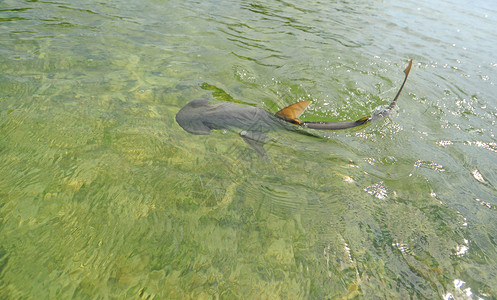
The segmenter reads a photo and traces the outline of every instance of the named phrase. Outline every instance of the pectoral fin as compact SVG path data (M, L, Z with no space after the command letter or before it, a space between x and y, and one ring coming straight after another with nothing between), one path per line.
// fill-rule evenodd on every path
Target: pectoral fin
M266 139L266 133L250 131L246 131L244 130L239 134L248 145L249 145L255 150L259 157L266 159L268 158L267 154L263 146Z
M294 124L300 124L301 122L298 118L303 112L306 108L311 102L312 101L302 101L293 104L282 109L274 115L284 120Z

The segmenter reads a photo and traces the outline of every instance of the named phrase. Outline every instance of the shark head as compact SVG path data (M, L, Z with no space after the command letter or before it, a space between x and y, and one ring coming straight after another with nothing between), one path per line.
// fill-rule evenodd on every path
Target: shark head
M207 98L202 98L200 99L196 99L191 101L186 105L177 113L176 118L177 123L186 131L192 134L201 135L210 135L210 128L205 125L202 120L201 115L206 109L210 107Z

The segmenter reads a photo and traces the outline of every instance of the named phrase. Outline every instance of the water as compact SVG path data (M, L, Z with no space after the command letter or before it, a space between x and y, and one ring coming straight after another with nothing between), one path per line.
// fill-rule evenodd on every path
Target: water
M134 298L163 299L255 298L312 299L366 298L497 299L497 184L495 123L497 115L495 50L497 11L493 2L449 0L421 3L417 1L322 2L294 1L80 1L0 1L0 299ZM302 120L346 121L361 118L394 97L410 57L415 62L397 109L389 118L356 129L322 133L322 140L290 133L273 133L266 145L270 161L261 161L236 133L217 131L208 136L194 136L182 130L173 119L178 110L193 98L210 97L212 102L230 101L259 106L273 112L296 101L313 100Z

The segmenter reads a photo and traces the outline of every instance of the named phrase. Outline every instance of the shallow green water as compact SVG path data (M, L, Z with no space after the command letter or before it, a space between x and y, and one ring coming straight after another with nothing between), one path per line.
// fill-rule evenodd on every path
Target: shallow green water
M497 299L497 141L494 130L497 116L495 47L497 12L492 1L465 2L454 0L420 3L416 1L325 2L291 1L85 1L0 1L0 299L134 298L157 299L261 298L280 299L398 298ZM369 114L376 107L390 102L401 82L409 57L415 62L396 111L387 119L352 130L322 133L322 140L290 133L274 133L266 146L270 161L261 161L236 133L219 131L207 136L194 136L182 130L173 119L180 108L194 98L210 97L213 103L232 101L255 105L273 112L296 101L313 100L302 119L333 121L354 120Z

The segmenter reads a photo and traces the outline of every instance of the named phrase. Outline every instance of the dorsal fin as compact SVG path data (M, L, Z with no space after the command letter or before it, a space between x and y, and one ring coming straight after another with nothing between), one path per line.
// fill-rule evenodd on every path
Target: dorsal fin
M288 106L282 109L275 114L275 116L279 117L285 120L295 124L300 124L301 122L298 118L303 112L306 108L311 102L312 101L301 101Z

